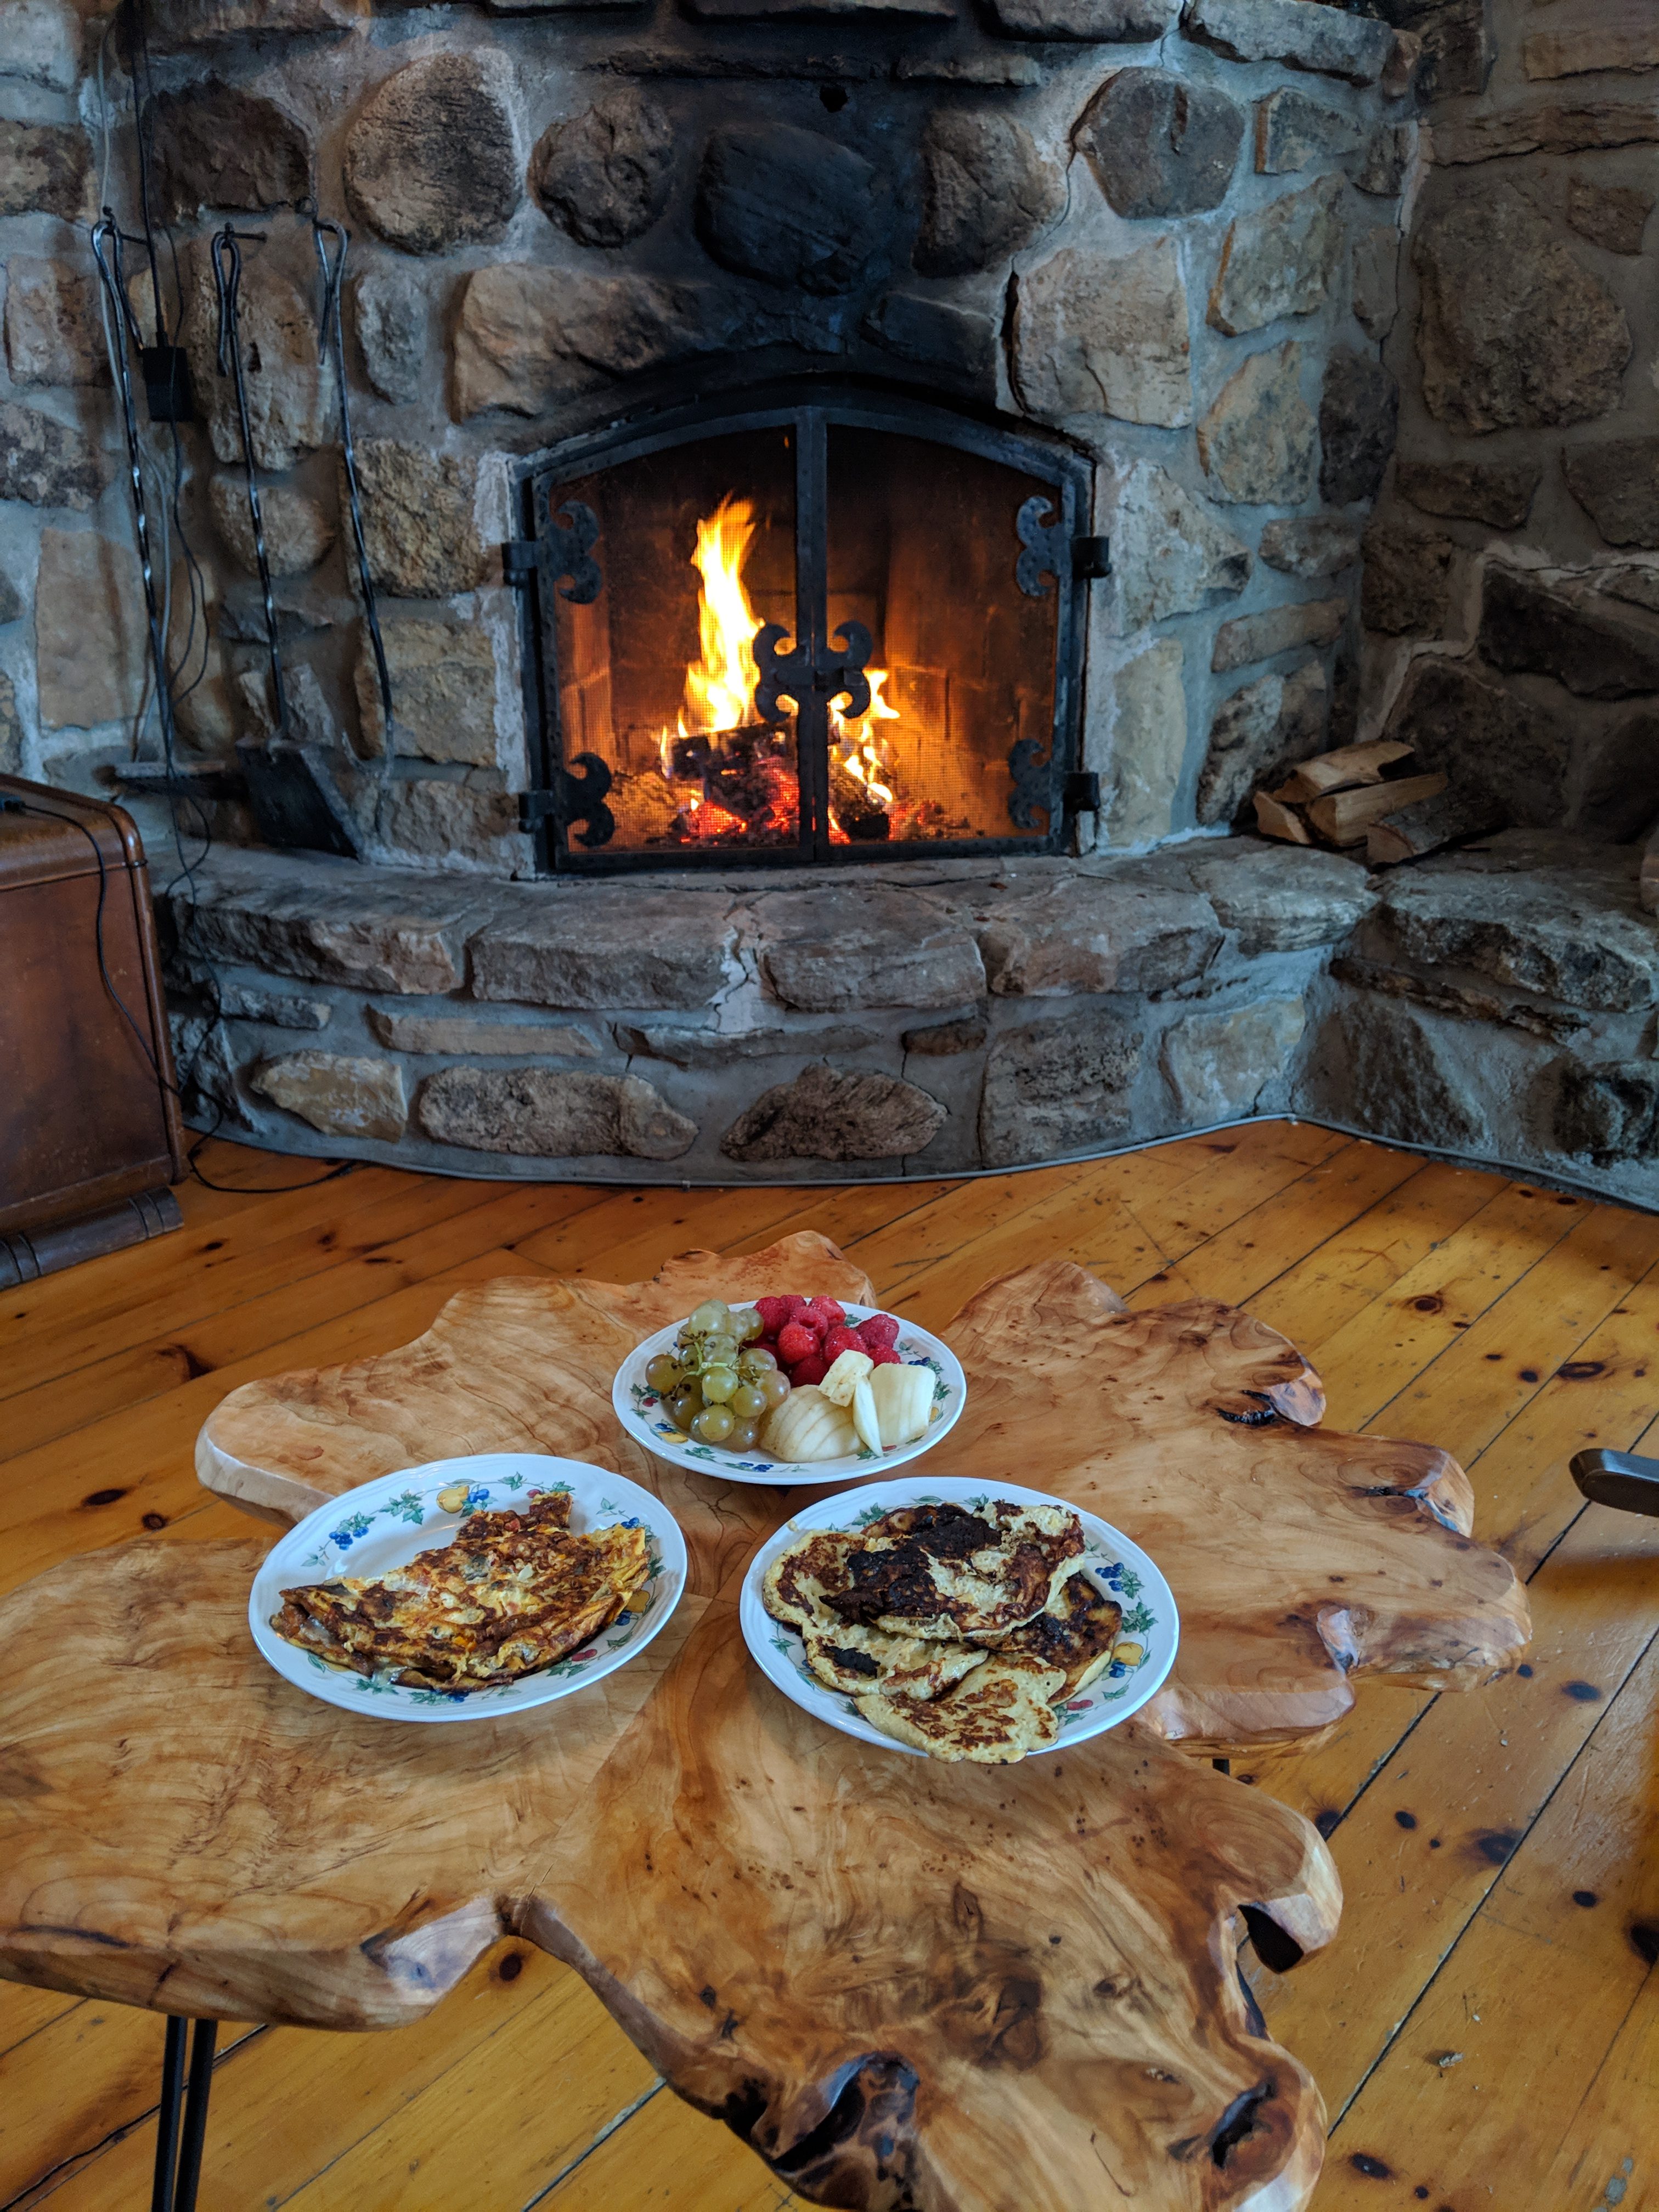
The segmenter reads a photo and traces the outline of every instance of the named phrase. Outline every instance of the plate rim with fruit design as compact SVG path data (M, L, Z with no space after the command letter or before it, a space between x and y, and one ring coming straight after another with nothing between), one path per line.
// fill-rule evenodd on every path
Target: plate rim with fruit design
M745 1575L739 1596L739 1623L750 1654L768 1680L794 1704L840 1731L884 1750L921 1759L930 1754L881 1732L860 1716L852 1700L811 1674L798 1631L769 1614L761 1588L771 1560L795 1537L810 1530L857 1528L897 1507L925 1504L955 1504L972 1508L994 1500L1056 1506L1077 1514L1084 1529L1085 1562L1097 1585L1124 1605L1124 1628L1132 1626L1143 1656L1133 1664L1116 1662L1066 1705L1057 1741L1029 1752L1030 1758L1073 1747L1116 1726L1142 1708L1167 1680L1179 1647L1179 1615L1170 1584L1153 1560L1127 1534L1073 1501L1010 1483L921 1475L865 1484L804 1507L758 1548Z
M877 1455L863 1446L858 1453L806 1463L775 1460L757 1447L738 1453L688 1437L670 1421L645 1380L646 1365L659 1352L672 1352L685 1316L637 1344L617 1369L612 1385L612 1406L625 1431L655 1455L690 1472L747 1484L795 1486L860 1480L906 1464L929 1450L948 1433L960 1416L966 1400L966 1376L950 1347L929 1332L894 1314L900 1325L896 1347L902 1363L931 1367L935 1378L928 1429L922 1437ZM860 1322L892 1309L841 1300L845 1313Z
M684 1534L666 1504L642 1486L609 1468L550 1454L500 1452L447 1458L389 1473L327 1500L284 1533L261 1561L250 1590L248 1626L258 1652L284 1680L331 1705L383 1718L427 1723L490 1721L548 1704L586 1688L635 1657L664 1628L687 1588L688 1565ZM511 1683L464 1692L416 1688L336 1668L280 1636L269 1624L284 1588L343 1575L382 1575L452 1534L476 1510L508 1510L550 1491L569 1491L577 1531L638 1522L647 1528L647 1563L643 1603L618 1615L583 1649Z

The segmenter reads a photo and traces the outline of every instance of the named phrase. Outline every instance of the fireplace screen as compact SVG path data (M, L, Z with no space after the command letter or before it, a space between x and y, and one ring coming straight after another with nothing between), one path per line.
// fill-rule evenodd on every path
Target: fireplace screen
M580 453L526 479L532 537L508 549L509 564L532 586L528 616L544 753L542 787L526 810L557 868L859 859L1055 848L1080 792L1074 774L1074 576L1100 554L1077 554L1083 470L1073 455L904 402L814 399L714 422L684 420Z

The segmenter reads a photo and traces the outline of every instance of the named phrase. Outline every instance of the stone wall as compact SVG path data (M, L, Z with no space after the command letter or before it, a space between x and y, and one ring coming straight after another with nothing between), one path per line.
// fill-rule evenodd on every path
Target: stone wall
M1310 0L842 0L826 21L790 0L616 0L605 8L370 5L370 0L151 0L157 212L173 226L199 422L184 433L181 514L212 600L180 718L186 758L212 763L270 714L229 387L217 373L206 235L228 213L266 240L246 247L243 328L296 734L327 749L372 857L511 876L529 867L513 796L527 777L513 599L499 580L510 460L650 398L804 367L884 379L1038 422L1097 459L1097 528L1113 536L1117 574L1092 590L1084 747L1106 795L1084 848L1127 849L1233 819L1255 775L1355 724L1358 538L1392 444L1395 383L1379 359L1381 272L1415 163L1413 80L1423 29ZM144 677L131 534L84 230L102 155L95 62L118 109L131 104L119 40L71 0L0 0L0 222L7 382L0 396L0 758L52 780L106 783L128 751ZM353 228L349 372L370 541L395 687L395 775L382 787L380 728L344 556L331 374L318 356L310 237L288 207L309 196ZM110 154L118 204L131 215L132 133L118 113ZM219 835L246 833L237 808L218 805Z
M1398 451L1364 542L1364 723L1402 737L1481 800L1490 820L1618 842L1640 837L1659 811L1659 9L1647 0L1492 0L1469 9L1465 44L1428 106L1407 249L1399 255L1397 310L1379 273L1387 358L1402 390ZM1378 241L1378 272L1393 270L1394 240ZM1381 0L1386 12L1404 21L1414 0Z

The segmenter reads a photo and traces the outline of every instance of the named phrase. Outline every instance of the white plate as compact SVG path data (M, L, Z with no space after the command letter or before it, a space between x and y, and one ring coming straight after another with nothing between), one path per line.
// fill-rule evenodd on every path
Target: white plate
M680 1324L672 1324L641 1343L618 1369L613 1384L613 1407L627 1432L659 1457L696 1473L718 1475L738 1482L789 1485L842 1481L903 1465L928 1450L946 1434L959 1417L965 1401L965 1378L957 1359L939 1338L902 1320L896 1348L903 1362L931 1367L935 1377L928 1431L915 1442L876 1455L861 1445L859 1452L829 1460L799 1463L775 1460L758 1448L739 1453L696 1441L675 1427L645 1381L647 1365L659 1352L672 1352ZM888 1309L842 1303L851 1325Z
M762 1596L762 1581L773 1559L795 1536L813 1529L856 1529L897 1507L922 1504L956 1504L975 1510L991 1500L1060 1506L1078 1512L1085 1536L1085 1560L1099 1586L1120 1602L1124 1613L1121 1640L1140 1642L1146 1656L1133 1668L1115 1662L1066 1705L1058 1741L1047 1750L1069 1748L1115 1726L1144 1705L1166 1680L1178 1644L1178 1618L1173 1596L1160 1570L1138 1546L1097 1516L1051 1496L1008 1484L918 1477L870 1484L811 1505L794 1516L756 1553L741 1589L740 1626L750 1652L768 1679L793 1702L837 1729L886 1750L921 1757L929 1754L884 1734L862 1718L853 1702L811 1673L799 1632L768 1614Z
M283 1535L263 1562L251 1592L248 1620L256 1645L277 1674L330 1705L400 1720L435 1723L493 1718L550 1703L611 1674L647 1645L667 1621L686 1585L686 1552L679 1527L658 1498L623 1477L587 1463L534 1454L496 1453L440 1461L376 1479L319 1508ZM577 1533L642 1522L647 1532L647 1595L641 1608L623 1612L586 1648L514 1683L464 1692L407 1687L337 1668L281 1638L269 1626L285 1588L348 1576L373 1579L444 1543L473 1511L521 1506L538 1493L567 1489L574 1499L570 1526ZM438 1493L464 1482L467 1497L457 1510L438 1504Z

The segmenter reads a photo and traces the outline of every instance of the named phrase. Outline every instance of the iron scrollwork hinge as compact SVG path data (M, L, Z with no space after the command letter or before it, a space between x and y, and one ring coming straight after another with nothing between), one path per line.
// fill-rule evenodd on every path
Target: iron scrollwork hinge
M612 771L601 757L588 750L577 756L570 767L555 770L550 788L520 795L520 827L532 831L550 818L568 835L578 823L587 826L576 833L576 842L591 850L608 843L615 833L615 818L604 801L612 785Z
M1103 536L1071 536L1060 519L1049 520L1055 502L1040 494L1027 500L1017 512L1016 526L1022 549L1016 563L1016 582L1023 593L1034 598L1044 596L1054 581L1107 577L1110 573L1109 541Z
M599 521L593 510L580 501L564 501L555 513L549 502L540 533L536 538L509 540L501 546L504 579L510 583L522 583L539 568L559 590L560 596L574 605L592 604L603 586L603 574L591 551L599 535Z
M753 648L760 677L755 695L756 712L767 722L776 726L787 718L781 700L785 696L802 706L807 695L817 692L830 699L847 695L846 719L854 720L868 711L871 702L870 685L864 672L873 648L873 640L866 626L851 619L837 627L834 637L843 641L838 658L814 659L799 641L782 653L778 648L788 632L783 625L767 623L757 635Z

